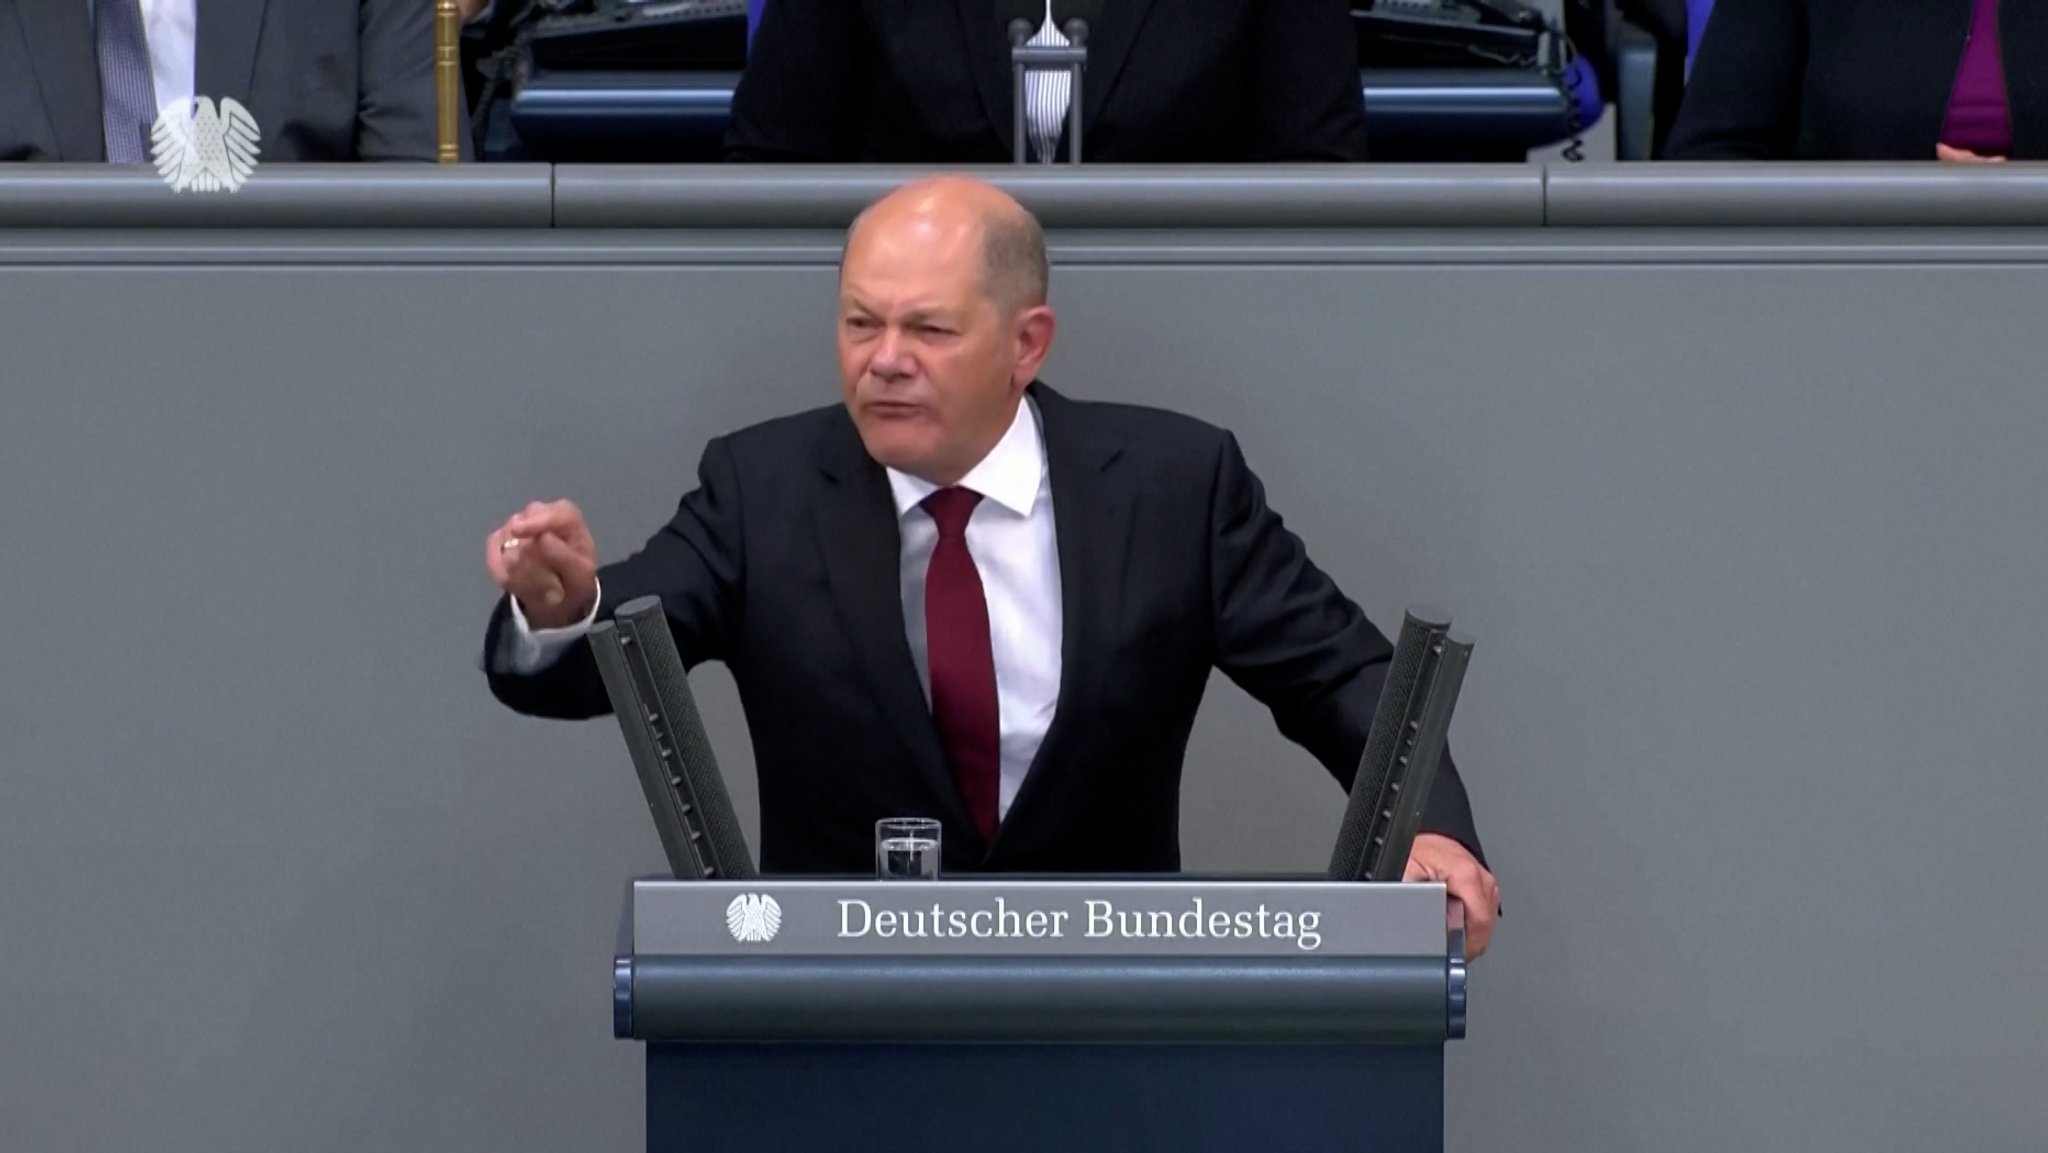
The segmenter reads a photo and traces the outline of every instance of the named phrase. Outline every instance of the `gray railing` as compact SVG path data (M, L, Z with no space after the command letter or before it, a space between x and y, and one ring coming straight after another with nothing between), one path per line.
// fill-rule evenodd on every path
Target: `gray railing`
M1602 228L2048 226L2048 164L1966 168L1935 165L1528 165L1487 166L1092 167L1080 170L997 168L972 170L1013 192L1053 229ZM169 228L596 229L749 229L838 228L884 189L924 170L887 167L615 166L539 165L324 165L264 167L236 193L173 192L151 170L65 165L0 166L0 230Z

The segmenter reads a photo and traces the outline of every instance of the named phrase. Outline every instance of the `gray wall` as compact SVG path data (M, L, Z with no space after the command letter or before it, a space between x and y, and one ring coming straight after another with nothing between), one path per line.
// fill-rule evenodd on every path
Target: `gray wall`
M1493 953L1475 966L1471 1037L1450 1050L1453 1150L2038 1150L2048 1143L2048 920L2041 661L2048 650L2044 236L2035 233L1502 230L1475 234L1057 235L1061 341L1046 378L1075 394L1169 405L1230 426L1314 555L1384 624L1413 599L1448 605L1480 642L1454 736L1509 909ZM606 553L625 551L668 514L709 434L830 398L831 234L0 234L0 630L12 652L0 682L0 1148L101 1150L634 1149L640 1137L639 1054L609 1036L608 961L624 881L661 863L614 727L531 722L497 709L474 666L487 607L482 536L522 501L568 494L585 503ZM1192 869L1315 869L1335 834L1340 793L1248 700L1220 681L1196 729L1184 826ZM722 670L696 677L743 807L754 810L743 720Z

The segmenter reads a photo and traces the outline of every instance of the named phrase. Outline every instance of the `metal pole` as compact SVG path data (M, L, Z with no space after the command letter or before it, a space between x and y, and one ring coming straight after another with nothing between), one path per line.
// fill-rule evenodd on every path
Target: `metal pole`
M454 164L460 161L460 135L464 112L460 68L460 38L461 18L458 0L433 0L435 16L435 76L437 92L437 160L443 164Z

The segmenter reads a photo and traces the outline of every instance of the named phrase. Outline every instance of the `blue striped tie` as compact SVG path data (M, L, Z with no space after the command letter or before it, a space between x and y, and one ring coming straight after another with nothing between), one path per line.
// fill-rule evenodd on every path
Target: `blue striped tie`
M139 0L95 0L97 46L103 104L103 123L107 160L117 164L137 164L149 161L151 132L157 116L153 87L153 77Z

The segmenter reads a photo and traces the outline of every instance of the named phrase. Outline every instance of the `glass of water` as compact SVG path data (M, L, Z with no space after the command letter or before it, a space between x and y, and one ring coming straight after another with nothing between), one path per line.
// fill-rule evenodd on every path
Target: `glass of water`
M876 823L876 871L878 880L936 880L939 875L940 851L940 822L934 819L922 818L888 818Z

